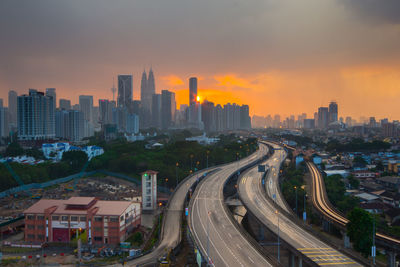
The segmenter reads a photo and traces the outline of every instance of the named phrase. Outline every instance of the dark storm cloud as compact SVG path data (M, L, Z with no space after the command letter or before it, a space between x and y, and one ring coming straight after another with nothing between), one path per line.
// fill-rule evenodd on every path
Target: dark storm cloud
M400 0L340 0L340 3L347 7L357 15L361 16L364 19L370 22L400 24Z

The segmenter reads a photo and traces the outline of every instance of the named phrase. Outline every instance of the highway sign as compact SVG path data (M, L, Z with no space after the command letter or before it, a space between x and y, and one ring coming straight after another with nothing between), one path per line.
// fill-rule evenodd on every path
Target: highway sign
M306 213L304 210L303 215L303 221L306 221L307 218Z
M262 172L261 173L265 172L265 165L258 165L258 172Z
M188 216L188 208L186 206L185 211L185 215Z
M371 252L372 256L371 254L372 257L376 257L376 246L372 246L372 254Z

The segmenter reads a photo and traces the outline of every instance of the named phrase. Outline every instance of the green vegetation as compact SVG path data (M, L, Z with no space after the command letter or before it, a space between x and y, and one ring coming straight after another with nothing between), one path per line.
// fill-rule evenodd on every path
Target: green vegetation
M358 189L360 184L360 181L352 175L349 175L347 178L349 183L351 187L351 189Z
M216 165L232 161L239 157L241 158L253 152L257 147L257 143L255 139L249 139L245 142L239 144L233 135L221 136L221 140L216 145L206 146L201 145L196 142L180 141L176 141L165 144L164 148L154 149L145 149L145 142L135 142L131 143L121 141L108 143L104 145L105 154L92 159L87 170L93 170L102 169L114 172L124 173L133 177L139 178L141 172L151 169L159 172L158 176L162 184L173 188L176 184L176 174L178 174L179 181L194 171L207 167L207 154L208 156L208 166Z
M136 178L140 178L140 173L149 169L151 169L159 172L158 178L162 181L160 184L171 187L176 186L176 174L178 174L179 181L194 171L207 167L207 154L208 156L208 166L211 166L232 161L239 157L241 158L253 152L257 147L257 143L255 139L249 139L245 142L239 143L237 138L233 135L224 135L220 136L220 142L210 146L203 146L195 142L180 141L191 134L189 131L185 130L177 133L169 137L165 135L156 137L166 142L163 148L155 149L145 149L146 142L136 142L130 143L123 140L118 140L107 143L96 139L91 140L91 145L98 145L104 148L105 152L103 155L92 159L86 171L101 169L125 174ZM63 159L57 163L47 162L35 165L27 165L15 163L9 163L12 168L25 184L46 182L54 179L68 176L80 172L87 159L86 154L80 151L71 151L63 154ZM19 185L18 184L4 165L0 163L0 192ZM11 143L7 149L6 155L16 155L21 153L21 147L16 143ZM30 153L38 153L31 151Z
M342 179L343 179L341 175L331 175L324 178L325 182L325 186L329 199L333 206L334 206L340 211L345 214L353 209L353 208L358 206L359 201L354 197L345 195L346 191L345 185Z
M349 221L350 221L347 225L347 233L350 239L353 244L355 250L361 252L364 257L369 257L372 244L373 219L367 211L359 208L355 208L349 212L348 217Z
M356 138L347 143L343 143L343 144L336 140L333 140L329 142L326 146L326 150L329 151L344 152L365 151L378 151L382 150L389 149L391 145L389 143L378 140L374 140L370 142L364 142L364 140L359 138Z
M285 178L282 183L282 192L283 196L289 205L294 210L296 206L296 189L297 191L297 201L298 209L297 214L300 215L304 210L304 195L306 192L304 187L305 183L303 179L306 167L304 162L302 162L297 169L294 163L292 163L288 166L283 168L283 175Z
M135 233L128 237L128 240L127 238L126 242L130 242L131 244L132 245L136 247L140 247L143 243L144 239L143 241L143 234L140 232L135 232Z

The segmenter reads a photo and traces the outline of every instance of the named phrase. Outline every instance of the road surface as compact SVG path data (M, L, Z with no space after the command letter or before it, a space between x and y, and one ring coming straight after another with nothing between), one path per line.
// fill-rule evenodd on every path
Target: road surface
M263 174L258 172L258 168L254 167L243 174L239 182L239 196L246 208L261 222L268 228L277 234L279 225L280 238L297 250L304 256L321 266L329 265L330 266L340 266L344 267L351 266L361 266L353 260L328 245L312 235L295 222L284 213L279 212L273 202L274 201L284 210L291 212L278 192L279 188L278 178L281 162L286 158L286 152L283 150L275 150L275 153L264 163L270 166L270 170L267 175L265 182L265 189L263 188L262 181ZM269 144L275 148L281 147L271 143Z
M223 167L218 171L208 176L198 187L192 199L189 211L189 225L193 236L203 253L203 255L208 255L211 261L214 266L227 266L231 267L236 266L272 266L270 262L257 250L253 246L239 230L230 217L225 206L223 194L223 186L228 177L235 172L241 167L260 158L267 153L268 149L265 145L260 145L260 149L252 155L238 162L232 163Z

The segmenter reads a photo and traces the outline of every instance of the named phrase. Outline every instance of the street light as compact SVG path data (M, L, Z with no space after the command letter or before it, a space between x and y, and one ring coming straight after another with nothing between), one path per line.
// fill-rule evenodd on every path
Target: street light
M180 163L176 162L176 188L178 185L178 168L179 164Z
M303 190L304 196L303 194L304 198L303 200L304 204L303 213L303 219L305 223L306 221L306 217L307 219L306 212L306 194L305 185L302 185L301 187Z
M191 171L193 168L192 164L193 166L193 161L192 163L194 155L192 154L190 154L191 164Z
M295 191L295 195L296 201L295 208L296 216L298 213L298 205L297 190L297 186L294 186Z
M279 213L277 209L275 212L276 215L277 213L278 225L277 223L278 233L278 261L280 264L280 235L279 220Z
M206 160L207 158L206 163L206 167L208 170L208 159L210 151L208 149L206 152Z
M208 263L210 259L209 248L209 237L210 219L211 211L208 211L208 215L209 219L208 217L207 230L207 259L208 257L207 261Z

